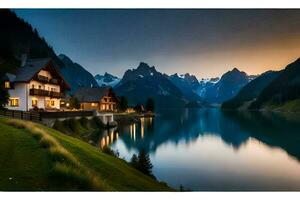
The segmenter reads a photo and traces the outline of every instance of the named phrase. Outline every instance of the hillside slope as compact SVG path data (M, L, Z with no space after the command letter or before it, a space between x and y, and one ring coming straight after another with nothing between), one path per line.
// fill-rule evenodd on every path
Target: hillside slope
M273 110L277 108L277 107L281 107L290 102L296 100L300 98L300 57L297 60L290 64L281 72L279 76L272 81L268 86L264 88L256 100L250 106L251 109L260 109L269 108Z
M161 184L143 174L131 167L123 160L115 158L103 153L97 148L90 145L82 141L63 134L50 128L35 123L18 120L14 120L0 117L0 126L1 130L0 137L0 147L1 151L0 156L1 163L0 168L0 191L17 190L67 190L92 190L125 191L151 191L172 190L164 184ZM53 158L57 159L61 157L63 153L64 159L59 161L68 163L63 169L61 164L54 163ZM75 173L74 169L74 162L81 168L81 173ZM95 180L100 181L100 187L89 186L88 184L95 183ZM58 146L55 152L50 145L54 144ZM57 166L60 172L57 174ZM37 134L39 131L41 135Z
M9 10L5 9L0 9L0 25L1 29L6 31L0 31L0 70L5 72L9 72L14 70L16 66L19 66L19 62L21 59L22 55L26 54L28 58L42 58L49 57L53 59L58 65L63 65L57 57L51 46L46 42L46 40L39 35L36 29L22 19L18 17L15 13Z
M74 62L68 57L66 55L60 54L58 57L64 65L65 66L61 67L61 72L65 79L71 86L71 91L72 95L79 87L88 87L86 88L94 87L98 87L98 84L93 76L93 75L80 65L79 64Z
M248 102L252 101L257 98L263 89L269 84L277 77L279 76L280 72L274 71L269 71L264 73L243 87L236 96L222 104L222 108L231 109L236 109L240 107L244 104Z

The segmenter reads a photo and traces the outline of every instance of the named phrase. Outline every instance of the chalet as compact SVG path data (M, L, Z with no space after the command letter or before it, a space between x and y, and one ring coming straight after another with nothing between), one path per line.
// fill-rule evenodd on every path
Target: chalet
M53 62L49 57L44 59L32 59L28 60L20 67L17 70L14 74L7 73L4 78L4 88L8 90L9 94L9 102L6 108L13 110L29 111L33 109L48 110L60 110L60 101L64 96L65 91L70 89L70 86L69 86L55 67Z
M87 110L108 111L112 111L112 112L117 110L116 105L117 107L117 99L115 94L111 88L107 87L101 87L99 88L80 88L75 92L74 96L79 100L81 109Z

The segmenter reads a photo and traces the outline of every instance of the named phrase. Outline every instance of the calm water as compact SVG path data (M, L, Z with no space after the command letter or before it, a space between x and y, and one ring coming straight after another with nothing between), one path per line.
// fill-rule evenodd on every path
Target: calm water
M99 140L99 147L109 144L112 149L119 151L121 157L130 160L131 156L143 148L149 152L154 167L153 172L158 179L167 183L174 188L178 189L181 184L185 189L198 190L300 190L300 116L269 113L246 112L242 113L234 112L225 112L218 109L186 109L162 111L156 118L141 119L140 122L128 125L120 125L118 129L105 132Z

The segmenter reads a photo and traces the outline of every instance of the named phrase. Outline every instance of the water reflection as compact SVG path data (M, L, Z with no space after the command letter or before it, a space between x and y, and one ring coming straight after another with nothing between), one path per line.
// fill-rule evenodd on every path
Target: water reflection
M118 150L121 156L128 160L135 153L143 148L149 152L154 165L154 173L159 179L168 182L172 187L177 187L181 184L193 190L300 190L300 184L300 150L299 146L300 138L300 116L295 114L286 115L273 113L245 112L227 112L216 109L185 109L181 110L162 110L156 118L141 118L139 122L119 126L117 129L106 131L100 139L100 147L110 145L113 149Z
M116 129L116 128L114 128L110 129L102 130L101 135L99 142L99 147L102 148L106 147L110 145L116 141L117 139L118 141L119 135Z

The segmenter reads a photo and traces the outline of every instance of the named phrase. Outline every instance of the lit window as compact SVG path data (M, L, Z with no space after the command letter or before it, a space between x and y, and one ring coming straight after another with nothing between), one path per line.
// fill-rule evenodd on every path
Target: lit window
M36 107L38 104L38 100L37 99L33 99L32 102L32 107Z
M13 107L18 107L19 105L19 99L15 98L12 98L8 101L10 102L10 106Z
M95 105L95 103L92 103L91 106L94 107Z
M51 106L55 106L55 101L53 100L51 100Z
M10 88L10 82L9 81L5 81L5 88L8 89Z

